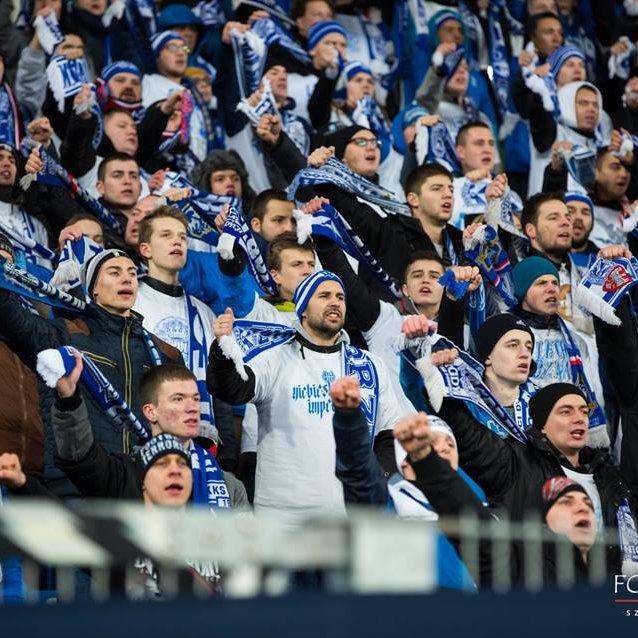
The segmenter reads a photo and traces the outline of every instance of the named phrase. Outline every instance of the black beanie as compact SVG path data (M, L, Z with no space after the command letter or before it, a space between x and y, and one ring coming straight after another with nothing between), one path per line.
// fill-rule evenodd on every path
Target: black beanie
M578 491L588 495L584 487L579 483L565 476L557 476L547 479L542 489L543 511L544 519L551 508L561 496L573 491Z
M481 326L478 331L476 339L476 348L480 363L484 365L486 360L489 356L498 341L508 332L514 330L519 330L527 332L531 337L533 347L535 340L533 332L523 320L511 313L502 313L493 316L486 320Z
M342 160L347 146L349 142L355 134L362 130L369 130L368 128L357 125L353 125L340 128L334 130L334 128L328 132L320 133L317 139L318 143L317 146L335 146L335 157L340 160Z
M156 462L162 457L171 454L177 454L183 457L187 462L190 467L191 463L191 457L188 451L180 440L172 434L163 433L152 438L143 446L139 450L135 456L135 463L138 486L142 488L146 474L151 467Z
M581 390L576 385L569 383L553 383L536 392L531 398L529 404L530 411L534 427L541 431L545 425L549 415L558 400L567 395L576 395L581 396L587 403L587 398Z

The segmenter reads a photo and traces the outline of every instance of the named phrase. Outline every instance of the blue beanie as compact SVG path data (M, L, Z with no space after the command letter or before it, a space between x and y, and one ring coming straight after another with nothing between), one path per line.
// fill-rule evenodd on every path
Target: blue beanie
M559 273L555 265L549 260L543 257L537 256L532 256L524 259L515 266L512 271L515 289L515 296L521 303L526 295L528 290L536 279L544 275L553 275L559 281Z
M593 215L594 210L594 206L592 201L590 197L584 193L576 191L572 191L570 192L566 192L564 197L564 201L566 204L572 201L579 201L589 206Z
M555 79L561 68L569 58L576 57L580 59L586 64L586 59L584 53L576 47L572 45L566 45L554 50L547 58L547 62L550 66L550 69Z
M339 33L347 40L347 34L342 25L335 21L324 21L322 22L318 22L312 25L309 30L308 37L307 48L309 51L315 48L322 38L332 33Z
M358 61L348 62L344 67L343 72L347 80L350 81L353 77L359 73L363 73L372 76L372 72L369 67Z
M412 102L397 114L394 118L392 122L391 130L393 145L396 151L403 155L407 152L407 147L403 135L404 130L414 123L420 118L431 114L427 110L416 102Z
M342 287L345 296L346 292L344 282L338 276L331 272L326 270L320 270L310 275L301 281L296 287L293 299L295 306L295 312L299 321L302 321L302 316L311 298L319 285L326 281L336 281Z
M166 44L172 40L178 40L185 42L184 38L176 32L172 31L163 31L154 35L151 39L151 46L154 54L156 58L159 56L162 50L166 45Z
M108 82L116 75L122 73L127 73L132 74L141 79L143 74L138 67L131 62L120 60L106 66L102 70L100 76L104 82Z
M157 18L157 31L165 31L174 28L172 27L190 25L200 27L204 25L201 20L186 4L172 4L162 9Z

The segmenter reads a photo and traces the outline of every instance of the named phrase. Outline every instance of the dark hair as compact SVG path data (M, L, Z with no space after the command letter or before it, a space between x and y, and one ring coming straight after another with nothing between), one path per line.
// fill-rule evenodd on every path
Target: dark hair
M74 224L81 221L90 221L96 223L100 228L103 233L104 231L104 226L101 221L89 213L82 212L74 215L68 220L64 226L65 228Z
M483 128L488 129L491 133L492 131L491 127L485 122L480 120L474 120L476 121L471 121L463 125L458 131L456 138L456 145L463 145L465 142L465 138L468 131L474 128Z
M122 113L126 115L134 121L133 117L130 111L120 107L113 107L108 109L104 112L103 119L105 121L111 118L114 114Z
M187 381L191 380L197 382L196 376L186 367L178 364L169 363L159 365L151 368L144 373L140 381L140 397L141 405L151 404L156 405L158 400L158 394L160 386L167 381Z
M559 16L551 12L547 11L529 17L527 22L526 27L525 41L531 40L533 37L539 24L542 20L550 18L555 20L561 23Z
M443 261L436 251L428 250L419 250L412 253L409 258L404 269L403 276L403 282L407 281L407 274L413 264L418 261L433 261L439 264L445 272L445 266Z
M284 190L275 189L271 188L272 189L267 189L258 194L253 200L250 211L250 219L256 218L261 222L263 221L266 211L267 206L270 201L280 201L287 202L289 201Z
M98 172L97 177L99 181L103 181L105 176L108 164L114 161L123 161L134 162L139 166L136 159L132 156L126 153L120 152L115 152L110 154L101 161L98 167Z
M290 9L290 17L293 21L301 17L305 14L306 10L306 6L311 2L317 0L293 0ZM334 0L319 0L324 2L329 5L332 11L334 12Z
M538 214L540 206L547 202L556 200L560 201L564 201L564 194L560 192L551 192L547 193L536 193L527 199L524 204L521 216L521 224L523 231L528 223L536 226L538 218Z
M447 177L452 181L453 177L452 173L439 163L435 162L430 162L417 167L412 170L407 177L405 191L406 195L411 192L414 193L419 194L422 186L430 177L441 175Z
M149 242L153 232L153 226L152 222L157 219L170 218L177 220L184 225L185 229L188 229L188 219L182 211L175 207L167 205L162 205L145 216L140 223L139 228L139 244Z
M299 244L295 233L287 232L289 233L283 233L271 242L268 247L268 253L267 260L269 269L278 271L281 267L281 253L285 250L293 249L305 251L314 252L313 241L309 238L301 244Z

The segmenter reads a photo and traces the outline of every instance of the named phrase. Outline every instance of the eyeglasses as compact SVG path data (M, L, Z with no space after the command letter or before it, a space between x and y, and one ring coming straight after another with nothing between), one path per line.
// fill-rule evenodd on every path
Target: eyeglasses
M376 138L353 138L347 143L351 144L355 144L357 147L362 148L366 147L374 149L375 148L381 148L382 142Z
M187 54L190 54L191 50L190 49L187 45L181 45L173 43L165 46L165 49L172 53L179 52L177 51L182 51Z

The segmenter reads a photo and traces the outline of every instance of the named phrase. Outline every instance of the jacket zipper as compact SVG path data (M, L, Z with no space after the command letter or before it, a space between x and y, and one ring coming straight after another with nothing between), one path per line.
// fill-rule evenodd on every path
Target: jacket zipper
M124 381L125 401L130 407L131 403L131 364L129 354L129 342L130 324L129 320L125 317L124 328L122 333L121 342L122 354L124 366ZM131 452L131 439L129 430L125 427L122 432L122 437L123 451L127 454Z

